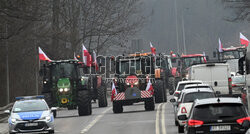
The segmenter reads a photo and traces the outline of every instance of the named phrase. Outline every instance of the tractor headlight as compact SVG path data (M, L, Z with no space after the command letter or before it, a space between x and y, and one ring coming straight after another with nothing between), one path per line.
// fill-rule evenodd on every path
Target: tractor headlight
M130 85L131 84L127 82L126 85Z
M137 80L134 84L134 85L138 85L139 83Z
M48 81L43 81L44 84L48 83L46 82Z
M71 89L68 88L64 88L64 92L67 92Z
M61 89L60 87L59 92L63 92L64 91L62 87Z

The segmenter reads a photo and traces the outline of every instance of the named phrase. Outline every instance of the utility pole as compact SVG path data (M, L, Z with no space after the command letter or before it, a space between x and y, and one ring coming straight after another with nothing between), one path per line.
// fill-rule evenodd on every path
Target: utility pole
M184 50L184 54L188 53L186 51L186 44L185 33L185 29L184 22L183 13L182 15L182 24L183 38L183 42Z
M5 42L6 50L6 102L8 105L10 101L9 100L10 96L9 93L10 95L9 86L9 62L8 47L8 42L6 38ZM6 23L5 26L5 34L7 38L8 32L8 28Z
M178 29L178 19L177 14L178 16L177 11L177 2L176 1L178 0L174 0L175 2L175 10L176 24L176 35L177 49L177 53L180 54L180 50L178 49L180 49L179 44Z

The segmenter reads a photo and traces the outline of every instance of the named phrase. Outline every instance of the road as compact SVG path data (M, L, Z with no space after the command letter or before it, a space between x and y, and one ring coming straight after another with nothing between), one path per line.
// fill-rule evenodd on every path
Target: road
M156 105L155 111L144 111L144 103L138 103L131 106L124 106L124 112L120 114L113 114L112 108L112 104L113 103L109 102L109 106L105 108L98 108L96 103L93 103L92 106L93 108L92 115L88 116L79 117L77 114L77 110L66 110L58 111L58 118L55 119L56 129L55 133L62 134L104 134L177 134L177 128L174 124L174 117L172 105L170 102L157 104Z

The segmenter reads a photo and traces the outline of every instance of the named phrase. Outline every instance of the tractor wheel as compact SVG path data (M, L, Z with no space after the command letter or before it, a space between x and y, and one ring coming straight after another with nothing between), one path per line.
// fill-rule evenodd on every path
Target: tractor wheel
M153 111L155 109L155 105L154 98L150 98L150 99L145 101L145 110L148 111Z
M165 81L163 81L163 102L167 102L167 94Z
M175 89L175 78L174 77L170 77L168 82L169 90L169 94L172 95L174 93Z
M68 108L68 110L72 110L77 109L77 106L73 105L70 105L66 108Z
M119 102L113 101L113 113L122 113L123 111L123 107L121 103Z
M164 101L164 90L163 92L164 85L162 84L164 84L162 80L156 80L156 81L153 87L154 87L155 102L158 103L160 103Z
M99 107L107 107L108 104L107 101L106 86L102 85L97 89L97 91L98 97L97 95L98 99L98 103Z
M92 113L92 108L90 94L88 90L81 90L83 91L78 91L78 112L79 116L91 115Z

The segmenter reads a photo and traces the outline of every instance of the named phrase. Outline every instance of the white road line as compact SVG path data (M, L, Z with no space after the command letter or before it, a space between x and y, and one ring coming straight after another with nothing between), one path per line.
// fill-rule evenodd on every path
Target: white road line
M163 103L159 104L157 108L156 119L155 127L156 129L156 134L160 134L159 121L160 113L162 104Z
M165 111L166 103L164 103L162 107L162 109L161 113L162 111L161 116L161 122L162 134L168 134L166 133L165 120Z
M87 126L83 129L81 130L81 134L83 134L89 131L89 129L93 127L104 115L105 113L112 109L112 107L109 108L104 111L99 115Z

